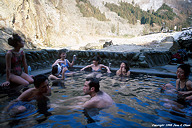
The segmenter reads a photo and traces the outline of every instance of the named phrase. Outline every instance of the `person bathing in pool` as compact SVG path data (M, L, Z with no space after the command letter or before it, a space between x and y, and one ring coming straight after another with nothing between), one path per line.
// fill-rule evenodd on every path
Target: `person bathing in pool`
M122 62L120 66L119 70L116 71L116 75L121 76L130 76L130 69L126 62Z
M177 74L177 78L178 78L176 81L176 87L175 87L171 84L170 83L163 86L162 85L162 89L172 93L175 92L177 92L177 99L175 103L175 101L171 101L167 99L164 101L171 103L171 104L172 105L168 104L165 105L170 106L174 107L175 105L179 107L179 108L183 108L187 103L188 105L188 101L186 100L191 100L192 98L190 95L192 94L192 82L187 78L189 78L190 70L190 65L186 64L183 64L178 66L176 74Z
M175 87L171 84L169 83L163 86L162 87L163 90L165 90L178 91L179 94L187 94L191 92L192 90L192 82L188 79L190 74L190 65L188 64L181 64L183 65L179 65L177 68L177 73L176 71L177 78L176 83L176 87Z
M50 80L64 80L65 78L65 73L67 70L67 68L65 68L61 69L61 66L57 64L58 65L54 65L52 68L51 76L50 74L48 78ZM60 74L61 72L61 76Z
M88 77L94 77L99 78L102 76L101 72L103 67L104 68L107 70L107 73L111 73L111 71L110 71L109 67L106 66L102 64L99 64L100 61L100 57L99 56L95 56L92 60L93 64L85 66L85 67L81 69L81 71L86 70L84 69L91 68L92 69L92 73L89 74Z
M102 68L103 68L107 69L107 73L111 73L110 69L108 69L110 68L102 64L99 64L100 60L100 57L96 56L92 59L93 64L85 66L85 67L80 70L82 71L88 68L92 68L92 72L101 72Z
M35 100L39 101L41 99L45 99L44 97L51 95L51 89L49 88L48 79L46 76L42 75L38 75L34 77L34 86L36 87L32 88L31 88L23 92L17 99L12 101L6 108L6 110L7 112L14 111L13 114L14 112L13 116L20 113L24 112L28 109L26 108L30 108L30 101ZM45 109L47 109L46 107Z
M85 95L86 96L78 96L71 98L63 100L59 100L58 103L62 103L62 105L56 104L51 104L57 108L60 107L62 108L73 109L84 109L89 110L93 108L99 109L103 109L108 108L112 106L114 102L110 96L106 93L100 90L100 87L99 80L96 78L89 77L91 78L86 78L85 83L84 81L83 91ZM63 104L67 103L66 104L64 107ZM67 105L68 103L68 107ZM72 104L69 104L70 103Z
M98 108L103 109L101 108L106 108L110 107L114 103L111 97L106 93L100 90L100 87L99 80L95 78L86 78L86 80L84 84L83 90L86 95L90 95L91 97L91 99L85 102L83 105L84 108Z
M71 74L71 73L68 69L69 67L73 67L75 61L75 57L73 57L72 63L68 62L70 61L66 59L66 57L67 55L65 50L61 50L60 49L59 54L60 59L58 59L53 63L52 67L56 65L62 66L61 67L61 72L60 72L61 74L64 67L66 71L65 70L65 74L68 73L66 74Z

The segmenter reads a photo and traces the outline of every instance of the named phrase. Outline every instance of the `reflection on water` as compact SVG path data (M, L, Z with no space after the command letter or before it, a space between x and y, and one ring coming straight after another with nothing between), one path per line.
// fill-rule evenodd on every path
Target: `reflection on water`
M47 116L37 113L32 116L22 118L22 123L13 123L15 126L22 125L26 127L26 122L32 124L29 126L38 127L36 128L43 127L85 127L89 128L96 127L140 127L151 127L155 124L191 124L191 114L187 114L185 113L172 110L163 106L164 102L160 99L174 99L177 97L174 95L165 93L161 93L160 86L166 83L172 82L171 83L175 84L175 79L169 78L160 78L160 77L144 75L132 76L130 78L126 78L114 76L109 76L105 73L101 78L100 84L101 86L101 90L107 92L111 96L115 103L111 108L105 109L94 111L96 110L85 110L82 108L82 104L91 98L88 96L84 96L83 89L85 78L88 73L84 72L77 72L74 76L66 77L65 81L60 81L61 83L57 82L52 84L52 94L49 98L51 107L47 110L53 114ZM1 104L0 109L2 110L8 103L9 99L7 96L0 99ZM10 126L9 121L11 120L8 119L1 121L0 126Z

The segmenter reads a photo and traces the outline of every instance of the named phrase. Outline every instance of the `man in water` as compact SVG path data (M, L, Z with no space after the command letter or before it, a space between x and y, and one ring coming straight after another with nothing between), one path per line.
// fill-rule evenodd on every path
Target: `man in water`
M85 102L83 106L85 108L105 108L109 107L113 104L113 100L112 99L108 94L104 92L99 90L100 86L99 84L99 80L98 80L95 78L86 78L86 80L84 84L83 90L85 94L87 94L91 96L91 99Z
M31 104L30 106L30 101L34 100L38 100L36 101L41 102L47 98L45 97L51 95L51 89L49 88L48 79L46 76L42 75L38 75L34 77L34 86L36 87L32 88L31 88L22 93L17 99L11 102L7 108L7 111L11 111L12 109L12 114L15 115L23 112L30 108ZM46 109L47 111L47 108L43 108Z

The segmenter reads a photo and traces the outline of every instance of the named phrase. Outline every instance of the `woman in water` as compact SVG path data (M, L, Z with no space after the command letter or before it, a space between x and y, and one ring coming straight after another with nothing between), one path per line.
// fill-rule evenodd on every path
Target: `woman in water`
M92 72L101 72L102 68L105 68L107 71L107 73L111 73L110 69L108 69L110 68L102 64L99 64L100 60L100 57L96 56L92 59L93 63L94 64L88 65L85 67L81 69L81 71L85 70L87 68L91 68L92 70Z
M188 100L191 100L192 98L192 96L189 95L192 95L192 83L189 79L190 71L190 65L186 64L183 64L178 66L176 74L177 74L176 87L175 87L172 85L170 83L163 86L162 87L163 90L167 90L169 92L177 92L178 96L177 94L177 100L175 101L171 101L167 99L165 101L169 103L166 103L167 108L168 107L172 106L171 107L175 109L180 108L184 108L188 103L187 99Z
M17 34L13 34L13 37L10 37L8 40L8 44L13 47L13 49L8 51L6 55L6 82L5 82L1 85L6 86L10 85L10 82L16 83L16 84L25 86L30 84L33 83L33 78L29 75L28 74L28 68L26 60L24 51L20 49L24 47L24 42L21 37ZM21 64L22 65L24 66L24 73L22 70Z
M52 66L53 67L58 64L61 66L61 70L60 70L59 74L62 73L63 68L66 68L65 71L66 69L65 73L69 73L71 72L67 69L70 67L73 67L75 59L75 57L73 57L72 63L68 62L70 61L66 59L66 57L67 55L65 50L61 50L60 49L59 54L60 59L57 59Z
M122 62L120 66L120 69L116 71L116 75L121 76L130 76L130 69L126 62Z
M181 92L181 93L185 92L192 91L192 83L189 79L190 71L190 65L188 64L181 64L183 65L179 65L177 69L176 76L177 74L176 86L177 87L175 87L169 83L169 84L164 85L162 88L165 90L165 89L169 89L175 91Z

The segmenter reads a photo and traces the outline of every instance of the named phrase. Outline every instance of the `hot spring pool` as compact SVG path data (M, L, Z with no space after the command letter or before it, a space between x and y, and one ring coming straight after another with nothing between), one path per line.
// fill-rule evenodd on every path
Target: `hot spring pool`
M83 89L85 78L88 72L78 72L73 76L67 77L63 85L52 86L52 95L48 97L50 101L50 109L48 110L52 115L46 117L42 114L37 113L35 110L30 112L32 114L23 115L19 118L11 118L2 113L0 127L11 127L18 128L22 127L26 128L27 127L40 128L49 127L54 128L61 127L68 128L66 127L79 128L109 127L116 128L116 127L123 128L129 128L154 127L171 126L182 125L191 126L191 120L192 116L189 114L172 110L163 106L164 102L161 99L174 99L177 97L175 95L166 93L162 93L160 86L166 83L171 83L175 85L175 79L171 78L163 78L154 76L142 75L136 76L132 76L128 79L115 76L108 76L107 74L103 74L100 82L101 90L109 94L115 102L113 106L107 109L99 110L94 109L86 112L80 107L84 102L90 98L89 96L84 96ZM8 105L12 98L1 94L0 102L1 102L0 110L3 111L4 107Z

